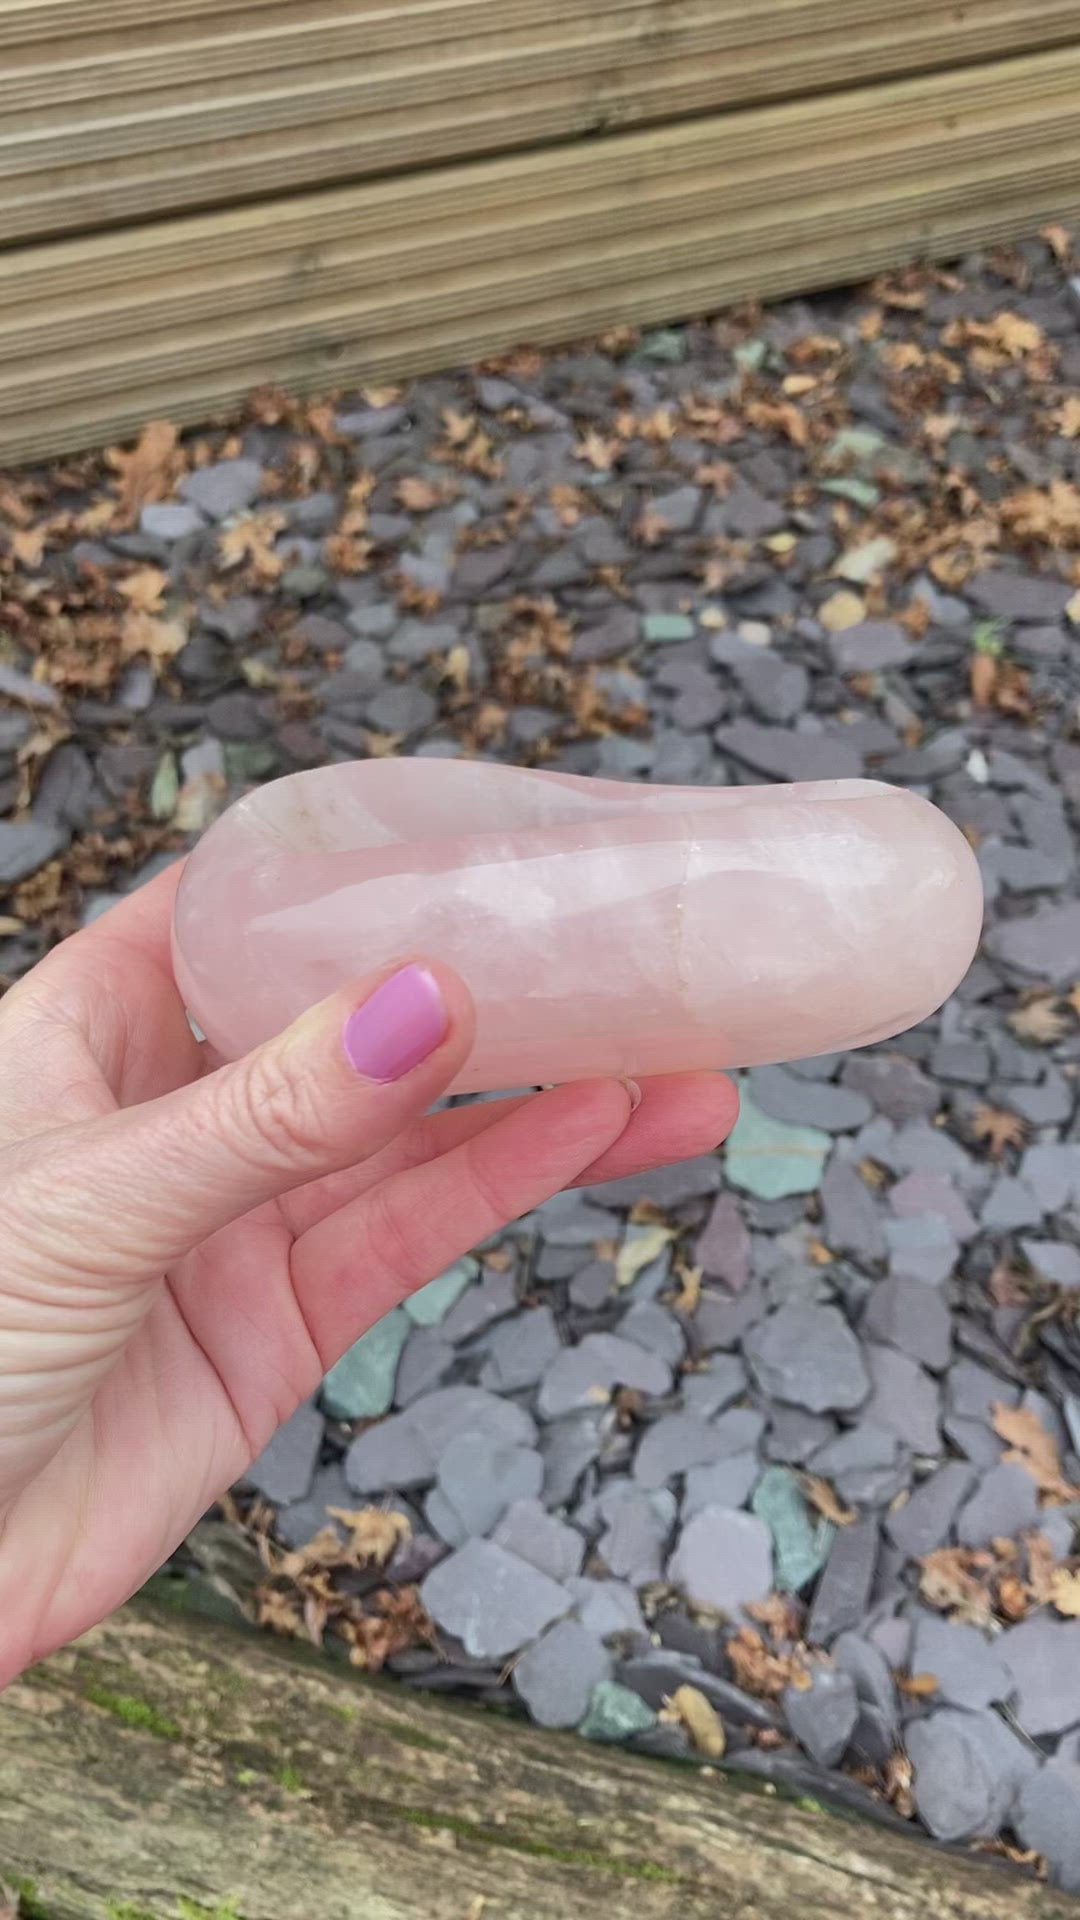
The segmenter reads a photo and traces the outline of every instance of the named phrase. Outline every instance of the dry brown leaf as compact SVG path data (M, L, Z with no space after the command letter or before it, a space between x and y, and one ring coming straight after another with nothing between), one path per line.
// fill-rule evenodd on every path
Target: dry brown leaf
M468 648L464 643L459 643L448 650L442 674L444 680L449 682L460 692L465 692L468 688L471 662Z
M610 471L624 450L622 442L615 437L604 437L595 428L590 428L584 433L576 451L576 457L586 462L597 471Z
M1061 1499L1076 1498L1077 1491L1068 1484L1063 1475L1058 1445L1052 1434L1044 1427L1036 1411L1032 1408L1012 1407L1001 1401L995 1404L992 1415L994 1430L1009 1446L1002 1460L1024 1466L1036 1481L1041 1491Z
M1021 1116L986 1103L978 1103L973 1112L971 1122L973 1136L977 1143L986 1143L993 1159L1000 1159L1007 1148L1023 1146L1027 1136L1027 1125Z
M10 549L13 557L20 566L32 570L38 567L43 557L48 528L46 524L17 529L10 537Z
M567 483L554 483L549 490L549 500L561 524L565 527L572 527L580 521L582 514L587 508L587 502L580 489Z
M369 757L374 759L393 758L398 754L405 736L401 734L384 734L369 729L364 732L365 749Z
M909 1820L914 1817L915 1807L912 1790L913 1766L906 1754L898 1750L891 1754L885 1763L883 1774L886 1796L901 1817Z
M657 1225L648 1227L621 1246L615 1260L615 1287L621 1291L630 1286L642 1270L660 1256L664 1249L674 1238L674 1229Z
M992 1556L959 1547L942 1547L928 1554L920 1562L919 1592L929 1606L972 1624L988 1625L993 1617L992 1597L988 1585L978 1574L993 1567Z
M918 1699L931 1698L939 1692L939 1682L935 1674L924 1672L899 1676L897 1682L898 1690L909 1697Z
M1031 1596L1028 1589L1020 1578L1013 1573L1002 1578L998 1584L997 1610L1009 1621L1019 1621L1027 1613Z
M1045 488L1031 486L1020 490L1000 501L998 508L1001 524L1020 539L1033 541L1052 548L1073 546L1080 535L1080 488L1062 478L1053 478Z
M819 1513L836 1525L842 1527L852 1524L857 1518L856 1510L846 1507L841 1501L832 1485L826 1480L808 1472L799 1476L801 1487L806 1497Z
M145 504L163 499L170 493L183 462L178 450L178 431L168 420L153 420L144 427L137 445L131 451L116 447L106 450L106 461L119 476L119 511L124 518L133 519Z
M794 1654L775 1654L768 1649L762 1635L753 1628L744 1625L728 1641L725 1650L736 1684L757 1697L776 1698L789 1686L793 1685L803 1691L810 1683L810 1677L804 1661Z
M420 476L405 476L399 480L395 489L395 496L399 504L408 512L424 512L434 509L443 503L445 496L442 490L430 481Z
M1059 263L1069 260L1071 252L1071 240L1068 230L1061 224L1051 223L1040 229L1040 237L1045 241Z
M273 542L286 525L285 516L273 509L237 517L219 533L218 546L222 564L226 570L249 564L259 579L269 581L277 579L284 569L284 560L274 551Z
M356 1565L385 1565L400 1543L408 1539L411 1533L411 1524L403 1513L376 1507L353 1509L327 1507L327 1513L347 1530L349 1551Z
M643 546L654 546L660 543L671 531L669 524L659 512L647 505L640 513L633 528L634 536Z
M699 1267L675 1268L680 1283L678 1292L673 1296L671 1303L675 1310L685 1315L691 1315L696 1312L701 1299L703 1269Z
M1080 435L1080 394L1073 393L1066 396L1053 419L1057 432L1066 438L1072 439Z
M1051 1602L1057 1612L1067 1617L1076 1618L1080 1617L1080 1572L1070 1571L1063 1567L1059 1567L1052 1573L1050 1583L1050 1594Z
M984 651L972 651L969 660L969 684L972 701L976 707L985 708L993 704L999 676L999 661L997 655Z
M793 446L805 448L809 440L809 430L806 416L791 401L775 402L764 400L747 402L744 411L748 423L765 431L773 430L784 435Z
M684 1725L695 1749L710 1758L717 1759L723 1757L726 1747L726 1740L723 1725L714 1707L700 1690L690 1685L681 1685L666 1703L660 1718Z
M149 614L134 609L123 617L120 633L120 651L125 658L145 653L155 665L171 660L187 644L188 632L185 624L174 618L156 618Z
M1025 1001L1006 1016L1008 1025L1016 1037L1024 1042L1039 1046L1050 1046L1061 1040L1070 1029L1070 1023L1063 1011L1060 999L1054 994L1041 994Z
M136 570L118 583L118 590L128 601L134 610L146 613L154 613L160 610L165 589L169 582L169 577L162 569L152 566L147 566Z
M1024 1542L1028 1561L1028 1585L1035 1604L1044 1605L1051 1599L1053 1575L1055 1571L1055 1555L1051 1540L1037 1528L1026 1534Z

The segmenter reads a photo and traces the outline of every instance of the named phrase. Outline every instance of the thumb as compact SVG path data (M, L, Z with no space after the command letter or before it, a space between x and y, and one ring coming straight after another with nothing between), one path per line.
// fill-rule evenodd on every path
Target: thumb
M303 1014L289 1029L249 1054L166 1096L30 1143L26 1173L36 1190L34 1243L72 1268L109 1279L149 1277L235 1219L299 1185L369 1158L427 1109L459 1072L473 1041L473 1009L466 987L450 969L416 960L343 989Z

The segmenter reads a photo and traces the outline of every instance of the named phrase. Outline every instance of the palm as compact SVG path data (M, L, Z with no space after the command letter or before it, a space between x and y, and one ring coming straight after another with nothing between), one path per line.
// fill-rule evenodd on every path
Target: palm
M722 1135L734 1115L733 1091L714 1074L653 1081L632 1121L615 1129L590 1093L570 1087L545 1098L450 1110L418 1121L372 1157L259 1208L202 1242L140 1294L99 1284L66 1333L68 1373L79 1389L53 1395L40 1433L28 1435L18 1407L9 1425L0 1394L0 1466L39 1447L40 1466L9 1507L4 1535L6 1564L33 1569L17 1600L33 1623L33 1653L69 1639L126 1597L161 1562L215 1497L236 1478L346 1347L401 1298L478 1240L567 1182L611 1177L700 1151ZM3 1039L6 1071L0 1090L0 1152L32 1158L36 1140L165 1095L214 1068L188 1027L168 966L168 931L176 869L51 956L20 989ZM405 1173L428 1181L428 1205L394 1206ZM111 1204L122 1208L124 1168Z

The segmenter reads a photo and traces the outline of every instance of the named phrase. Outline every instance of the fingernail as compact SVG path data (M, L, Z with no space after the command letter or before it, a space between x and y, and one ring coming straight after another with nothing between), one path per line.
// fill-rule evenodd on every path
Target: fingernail
M636 1112L640 1106L643 1098L642 1091L638 1083L629 1077L625 1077L623 1082L629 1094L631 1102L631 1113Z
M366 1078L383 1083L397 1081L428 1057L444 1039L450 1022L437 981L427 969L415 964L404 967L387 980L347 1019L343 1033L344 1050L353 1068Z

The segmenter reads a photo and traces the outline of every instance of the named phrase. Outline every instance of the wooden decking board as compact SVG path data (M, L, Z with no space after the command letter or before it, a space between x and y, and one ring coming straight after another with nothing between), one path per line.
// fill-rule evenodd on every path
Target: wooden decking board
M1060 46L1080 39L1080 0L971 0L958 10L921 0L905 12L887 0L775 0L764 10L746 1L658 0L553 0L541 9L522 0L417 0L397 8L326 0L314 9L295 4L216 10L185 0L147 10L120 31L124 0L67 10L75 38L42 38L32 23L60 21L59 0L38 0L0 17L0 234L8 244L384 173L800 95L904 73ZM89 31L95 19L114 22L103 34ZM11 42L12 22L22 20L22 41Z

